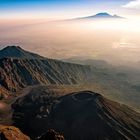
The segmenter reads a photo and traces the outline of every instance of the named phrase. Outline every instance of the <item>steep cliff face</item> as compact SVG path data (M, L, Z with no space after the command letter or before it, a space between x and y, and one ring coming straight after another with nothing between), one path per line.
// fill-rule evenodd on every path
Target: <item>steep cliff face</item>
M128 139L139 140L140 138L140 133L139 135L140 127L140 114L132 110L128 107L112 101L105 98L99 94L89 91L83 91L69 94L63 96L59 96L48 91L49 92L43 93L31 93L17 100L12 106L14 112L13 117L14 125L15 125L32 137L39 136L47 130L51 128L58 131L63 133L65 138L68 140L113 140L130 140Z
M15 91L26 86L32 85L43 84L47 85L50 84L75 84L90 81L92 75L90 66L85 66L74 64L66 63L56 60L55 60L44 58L36 54L31 53L24 50L19 47L13 46L5 48L4 49L0 51L0 86L6 89L6 90L14 92Z
M48 85L49 84L74 84L83 83L87 81L89 81L93 74L92 74L90 66L85 66L73 64L66 63L59 61L47 59L20 59L6 58L2 58L4 59L0 59L0 85L6 89L10 91L15 91L20 88L31 85L44 84Z

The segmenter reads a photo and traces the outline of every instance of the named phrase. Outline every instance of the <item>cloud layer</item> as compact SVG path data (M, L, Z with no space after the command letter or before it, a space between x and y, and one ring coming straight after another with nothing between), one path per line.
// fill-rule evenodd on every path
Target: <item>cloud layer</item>
M125 5L122 6L126 8L136 9L140 9L140 0L134 0L130 2Z

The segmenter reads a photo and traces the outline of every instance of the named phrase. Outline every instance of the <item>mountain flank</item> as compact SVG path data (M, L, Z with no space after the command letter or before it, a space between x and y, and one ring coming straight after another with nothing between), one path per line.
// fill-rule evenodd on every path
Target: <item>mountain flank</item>
M56 94L47 91L44 93L34 93L32 92L25 96L20 98L12 105L13 111L13 117L14 125L20 128L24 133L29 135L32 138L39 136L47 130L51 128L55 130L64 134L65 139L70 140L108 140L130 140L128 139L139 140L140 138L140 133L139 135L140 127L140 114L134 111L128 107L124 105L112 101L107 99L99 94L91 91L83 91L71 93L67 94L68 95L59 96Z
M139 110L139 96L140 98L139 92L135 90L130 82L130 80L126 74L119 74L120 72L107 65L101 61L88 60L84 63L80 61L81 64L75 64L58 60L46 58L33 53L27 51L17 46L8 46L0 51L0 57L1 55L0 62L0 99L6 99L14 97L18 94L22 94L21 90L29 86L33 86L42 85L47 86L51 85L58 86L66 86L64 85L72 86L79 85L81 88L81 90L89 89L94 90L100 93L100 92L106 95L110 98L117 101L122 102L135 108ZM93 88L87 88L91 86ZM79 63L79 61L76 62Z
M8 91L15 92L19 89L23 88L27 86L42 84L46 85L53 84L69 84L69 85L73 84L77 84L82 82L90 81L92 74L90 66L82 66L82 65L66 63L56 60L45 58L33 53L28 52L19 47L15 46L9 46L0 51L0 88L2 88Z

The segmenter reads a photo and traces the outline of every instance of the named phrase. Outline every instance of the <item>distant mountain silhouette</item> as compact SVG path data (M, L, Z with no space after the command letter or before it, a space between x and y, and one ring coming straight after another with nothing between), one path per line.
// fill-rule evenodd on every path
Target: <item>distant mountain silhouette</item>
M123 17L116 15L112 15L108 13L104 12L102 13L98 13L95 15L88 16L86 17L77 18L75 19L79 20L82 19L80 20L85 19L125 19Z

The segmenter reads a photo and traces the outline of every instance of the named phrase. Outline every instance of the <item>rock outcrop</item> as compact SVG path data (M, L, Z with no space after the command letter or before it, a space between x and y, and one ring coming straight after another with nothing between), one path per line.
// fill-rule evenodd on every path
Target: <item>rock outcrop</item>
M49 130L40 137L39 136L38 140L65 140L63 135L57 132L52 129Z
M22 133L19 129L13 126L6 126L0 125L0 140L30 140L30 138Z

